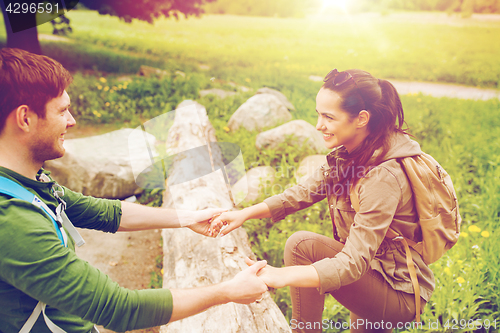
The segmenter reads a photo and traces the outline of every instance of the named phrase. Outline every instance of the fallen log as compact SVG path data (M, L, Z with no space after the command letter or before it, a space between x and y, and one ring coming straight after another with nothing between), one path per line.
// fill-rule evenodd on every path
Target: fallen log
M230 186L236 182L230 177L235 173L224 159L221 151L209 142L216 142L215 132L207 116L205 108L199 104L187 105L183 102L176 110L175 118L169 131L166 144L167 154L174 160L168 172L167 186L164 194L163 207L192 210L220 207L232 209L237 198L231 193ZM172 230L167 228L162 231L164 255L164 265L163 288L190 288L209 285L231 279L240 271L245 268L244 257L255 258L250 247L246 231L240 228L221 238L210 238L199 235L186 228ZM251 333L280 332L290 332L287 320L267 292L262 300L248 305L230 303L213 307L199 314L161 327L161 333L192 333L203 332L226 333L247 332ZM210 161L204 161L204 157L199 154L184 153L193 150L208 144ZM206 174L206 163L210 163L212 173Z

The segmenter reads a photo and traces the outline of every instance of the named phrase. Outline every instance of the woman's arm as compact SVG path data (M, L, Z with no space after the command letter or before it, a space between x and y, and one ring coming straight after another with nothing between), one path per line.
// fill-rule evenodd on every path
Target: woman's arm
M210 228L209 234L212 236L217 236L220 232L220 236L224 236L233 230L241 226L246 220L251 219L258 219L271 217L271 213L269 208L266 203L260 203L253 206L248 207L238 211L231 211L223 213L217 217L213 219Z
M317 202L323 200L326 196L328 185L326 184L325 171L330 168L325 164L315 170L313 174L303 182L287 189L282 193L268 198L263 202L239 211L235 211L224 213L213 221L211 228L212 235L216 235L220 232L222 236L241 226L247 219L256 219L272 217L274 223L284 218L285 216L306 208Z

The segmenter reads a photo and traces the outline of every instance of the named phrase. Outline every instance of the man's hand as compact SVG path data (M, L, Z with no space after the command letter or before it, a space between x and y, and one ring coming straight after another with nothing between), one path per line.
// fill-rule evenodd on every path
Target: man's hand
M202 210L190 212L188 213L192 215L192 220L196 222L186 226L195 232L203 235L208 237L212 237L212 233L211 235L210 231L211 224L212 220L228 209L216 208L209 209ZM183 212L184 214L188 212Z
M313 265L290 266L278 268L268 265L258 271L257 276L268 286L274 288L281 288L286 286L290 286L306 288L316 288L320 287L320 280L317 272ZM253 267L257 264L248 258L244 259L248 266Z
M170 228L189 227L196 232L204 235L209 236L210 218L228 210L221 208L214 208L196 211L183 210L179 210L167 208L150 207L130 202L121 201L122 214L120 224L118 231L130 231L156 229Z
M249 304L257 300L262 298L264 294L268 289L266 285L258 276L260 270L267 266L267 262L264 260L255 263L246 269L237 274L232 280L225 282L226 286L225 290L229 301L232 302L244 304Z
M284 279L280 271L280 268L276 268L269 265L267 265L258 271L257 275L268 287L275 288L281 288L286 286L284 283ZM245 258L245 262L248 266L253 267L258 263L248 258Z
M173 312L170 320L171 322L191 316L207 309L213 306L230 302L245 304L249 304L263 297L263 295L268 289L265 283L261 279L257 277L258 271L267 265L266 261L259 261L248 268L240 272L231 280L210 286L187 289L172 289L171 292L173 300Z

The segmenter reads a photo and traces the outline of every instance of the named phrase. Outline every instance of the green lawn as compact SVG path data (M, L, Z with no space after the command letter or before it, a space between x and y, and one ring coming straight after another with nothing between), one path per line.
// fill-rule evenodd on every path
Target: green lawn
M89 42L100 49L104 47L123 49L182 67L186 66L186 62L210 64L213 73L238 79L249 78L277 82L276 76L316 75L323 76L332 68L344 69L357 67L368 71L379 77L426 81L450 82L489 87L500 87L500 42L500 21L487 21L441 17L434 18L440 23L430 23L429 13L395 14L384 16L380 14L359 14L351 16L340 15L329 17L296 19L229 16L205 16L201 18L157 20L154 25L136 21L131 24L93 12L83 11L71 11L68 16L74 29L73 38L80 42ZM51 24L40 25L40 32L51 33ZM0 39L4 32L0 30Z

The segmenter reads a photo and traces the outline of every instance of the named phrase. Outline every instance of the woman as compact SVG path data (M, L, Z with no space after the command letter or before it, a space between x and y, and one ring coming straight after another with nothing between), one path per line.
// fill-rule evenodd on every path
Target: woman
M339 302L351 311L351 332L389 332L414 319L416 315L415 295L406 263L404 245L385 238L389 226L407 238L418 241L421 236L409 183L396 158L421 154L419 144L409 139L404 130L404 114L398 94L392 84L385 80L379 80L361 69L338 72L335 68L325 77L323 85L316 97L317 129L322 132L326 147L333 150L327 155L327 163L306 181L251 207L238 211L225 212L213 221L212 226L216 234L223 225L227 225L220 233L225 234L240 226L248 219L271 217L274 222L326 198L334 224L334 239L303 230L294 234L286 242L284 259L286 268L265 267L260 276L268 286L276 288L290 286L293 311L291 326L294 332L320 332L325 293L329 293ZM419 255L412 250L413 257L420 285L421 305L418 311L422 311L434 288L434 278L432 272ZM359 201L359 209L354 210L350 202L351 192Z

